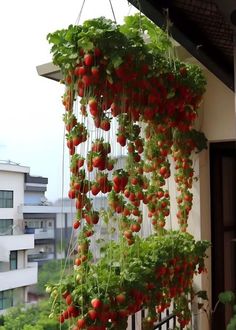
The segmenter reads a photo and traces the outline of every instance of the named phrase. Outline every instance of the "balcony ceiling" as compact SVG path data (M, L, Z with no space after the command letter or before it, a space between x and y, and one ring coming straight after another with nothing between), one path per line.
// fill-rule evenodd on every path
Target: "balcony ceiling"
M162 28L166 26L167 18L167 9L171 24L170 32L174 39L180 43L185 48L197 59L231 89L234 90L234 42L233 42L236 26L236 0L143 0L130 0L130 2L139 9L156 24Z

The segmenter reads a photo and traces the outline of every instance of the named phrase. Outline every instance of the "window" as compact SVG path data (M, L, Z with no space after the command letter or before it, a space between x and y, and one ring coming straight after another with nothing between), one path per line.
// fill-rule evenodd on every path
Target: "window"
M13 290L8 290L4 291L0 291L0 310L6 309L13 306Z
M17 251L10 251L10 270L14 270L17 269Z
M12 235L13 231L12 228L13 224L13 220L11 219L0 219L0 236L5 235Z
M0 208L13 208L13 191L1 190L0 191Z

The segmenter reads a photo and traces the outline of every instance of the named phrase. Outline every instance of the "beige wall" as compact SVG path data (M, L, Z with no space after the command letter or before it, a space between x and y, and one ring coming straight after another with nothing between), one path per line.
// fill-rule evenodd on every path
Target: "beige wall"
M205 134L209 142L218 142L236 140L236 122L235 99L235 94L229 89L212 74L206 70L205 74L207 79L207 89L202 106L203 113L200 117L199 123L199 127ZM196 221L195 229L191 227L194 225L190 224L191 232L193 229L196 238L206 239L211 241L211 218L210 205L211 201L210 194L210 168L209 149L200 153L198 162L199 166L199 183L193 188L194 192L194 201L196 201L192 212L192 216ZM207 290L209 301L211 303L211 279L212 275L211 268L211 249L208 249L208 255L209 257L206 261L206 265L208 272L201 277L200 285L203 290ZM201 329L209 329L206 316L204 313L200 313Z
M207 88L201 108L199 112L199 120L197 124L197 128L203 131L210 142L214 142L236 140L236 123L235 100L235 94L229 89L213 75L209 72L205 70L205 75L207 79ZM193 156L194 160L194 169L195 175L199 180L194 182L192 190L194 196L193 207L190 214L188 231L193 234L196 240L205 239L211 241L210 187L210 170L209 149ZM209 301L211 303L211 247L207 253L209 258L206 261L207 273L201 276L195 277L195 285L197 290L207 290ZM176 185L172 176L168 181L168 186L170 191L171 203L171 215L167 221L169 228L177 229L178 227L176 216ZM197 316L195 318L198 324L197 329L209 330L209 326L206 314L196 309ZM151 233L149 219L145 224L144 232L147 234ZM171 167L173 174L174 172L173 163Z
M235 96L234 92L227 87L217 78L213 74L206 70L204 72L207 79L207 88L202 106L203 110L203 115L200 115L200 127L205 133L207 137L210 142L216 141L223 141L232 140L236 139L236 124L235 101Z

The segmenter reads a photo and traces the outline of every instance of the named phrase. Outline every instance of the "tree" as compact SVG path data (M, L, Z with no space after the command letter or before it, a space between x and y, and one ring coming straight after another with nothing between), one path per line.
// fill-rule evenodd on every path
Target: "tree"
M59 330L59 329L63 330L67 329L65 325L59 326L57 320L49 318L50 311L50 307L47 301L43 300L37 304L29 307L14 307L10 309L4 316L4 325L0 326L0 330L20 330L18 329L25 330Z

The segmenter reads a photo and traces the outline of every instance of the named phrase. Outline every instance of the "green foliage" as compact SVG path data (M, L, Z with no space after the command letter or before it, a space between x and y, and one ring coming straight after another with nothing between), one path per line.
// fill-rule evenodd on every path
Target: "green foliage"
M117 142L124 146L129 140L130 153L125 170L119 169L113 172L113 180L109 182L102 166L96 176L97 183L107 181L107 188L99 189L105 194L109 189L108 203L113 213L122 213L117 217L116 224L119 229L120 242L110 242L102 248L102 257L94 262L89 247L90 236L97 230L91 218L91 202L84 192L85 204L80 201L81 188L74 188L81 179L81 171L74 166L74 155L70 168L72 172L70 198L77 198L78 220L85 224L78 236L77 254L72 272L58 281L51 280L47 287L52 308L51 315L63 322L79 313L85 320L88 327L102 323L108 329L116 328L112 319L91 316L91 304L95 298L100 300L99 304L105 304L107 312L114 312L125 319L117 328L124 329L127 316L147 307L154 317L156 305L162 311L175 302L178 321L183 328L190 322L189 298L193 292L193 276L205 271L204 260L210 242L204 241L196 242L192 236L186 233L188 215L192 206L192 185L194 173L191 156L193 150L199 151L206 146L206 140L203 134L192 129L205 87L205 79L198 67L185 64L168 56L170 41L168 36L141 14L126 18L122 26L102 17L84 22L82 26L69 26L67 30L62 30L48 35L48 41L52 44L53 62L60 67L66 87L62 102L67 112L72 115L77 97L81 98L81 112L83 116L92 115L96 128L103 128L99 120L112 119L110 115L118 118ZM169 194L161 188L170 174L170 164L167 158L171 153L174 157L176 168L175 178L179 192L177 217L182 232L168 231L163 228L165 224L164 218L169 215ZM141 238L132 232L139 232L142 220L139 202L143 199L147 205L156 234L146 238ZM74 142L70 139L79 123L71 123L71 118L63 117L68 132L66 136L71 154L75 154ZM102 156L93 149L88 151L86 159L90 171L97 167L98 162L93 162L96 156ZM114 218L112 214L101 211L100 216L108 226ZM140 120L146 125L147 145L140 136ZM128 179L128 173L137 176L136 180ZM122 181L122 187L115 188L115 182ZM87 187L88 181L83 174L83 185ZM125 197L130 199L133 203L126 202ZM140 155L143 151L145 155L143 159ZM137 224L134 217L139 216ZM142 172L151 173L150 177ZM127 186L127 194L123 190ZM125 210L125 205L131 208ZM99 244L104 242L97 240Z
M51 303L53 306L53 312L55 316L61 311L63 298L61 297L61 293L70 291L76 306L80 306L81 302L81 292L86 293L82 299L84 311L90 307L90 302L92 298L98 296L104 300L108 299L120 293L121 287L124 292L128 292L131 288L135 288L145 293L146 291L146 284L150 282L156 283L155 290L152 291L153 296L162 290L167 290L161 287L161 281L157 282L155 270L161 267L168 268L170 260L174 259L179 260L180 264L184 261L190 262L193 273L198 264L203 264L203 260L206 255L206 250L210 244L206 241L196 242L190 234L172 231L167 233L163 236L153 235L145 239L137 239L133 245L128 249L120 243L110 242L105 250L102 258L95 264L90 265L86 270L86 281L81 280L79 286L76 278L72 275L56 285L51 286ZM177 281L173 276L172 281L172 285L177 285ZM191 287L185 288L185 293L191 292Z
M226 330L236 330L236 313L231 319L228 324Z
M235 301L235 296L234 292L230 291L223 291L225 292L221 292L218 297L219 301L224 304L233 304Z
M181 145L182 145L183 148L188 146L183 144L186 144L186 141L191 141L191 142L194 146L195 149L197 153L201 152L203 149L207 149L207 143L208 141L204 133L196 130L194 129L192 129L186 132L180 132L179 130L175 129L173 129L173 137L174 141Z
M48 42L52 44L53 63L59 66L64 75L68 74L81 60L81 53L93 53L95 48L101 49L104 55L104 58L109 60L109 64L106 72L108 76L107 80L111 82L113 81L111 74L113 70L126 61L127 54L136 58L137 65L144 62L153 67L153 71L159 75L166 73L172 72L181 83L187 86L199 94L203 93L205 90L206 81L201 71L197 66L183 63L177 59L171 59L166 55L171 46L171 43L168 35L147 18L139 14L126 17L123 25L118 25L108 19L102 17L85 21L81 26L70 25L67 29L58 30L47 35ZM181 69L186 67L186 74L183 75Z
M0 330L58 330L59 326L57 322L53 319L50 319L48 316L50 312L50 308L47 301L42 301L37 304L30 307L25 308L21 307L16 307L9 309L4 317L4 325L0 326ZM68 327L62 326L60 329L64 330Z
M225 292L221 292L218 296L219 302L220 302L224 304L229 304L233 306L233 315L228 324L226 330L236 330L236 308L235 301L236 297L234 292L230 291L223 291Z
M150 52L163 54L172 46L169 38L167 34L163 30L159 28L150 20L146 17L138 13L132 16L127 16L124 20L125 24L120 27L120 31L125 34L129 38L136 39L137 44L139 41L142 45L142 40L146 38L146 42Z

